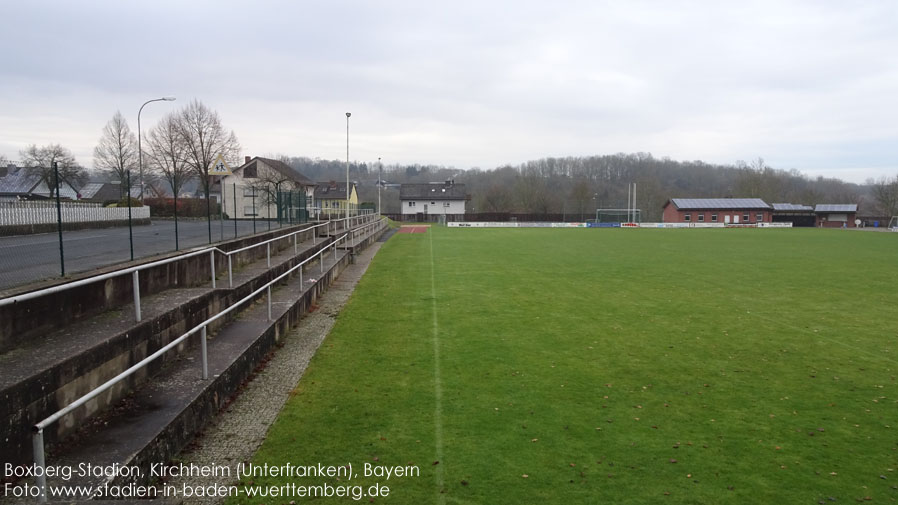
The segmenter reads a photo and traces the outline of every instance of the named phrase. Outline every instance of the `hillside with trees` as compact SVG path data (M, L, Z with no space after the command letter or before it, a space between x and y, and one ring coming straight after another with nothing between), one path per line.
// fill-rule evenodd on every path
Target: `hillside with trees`
M509 165L490 170L474 169L465 170L434 165L383 165L383 178L388 184L437 182L451 179L464 184L471 197L468 212L508 212L538 214L562 214L582 220L594 215L596 208L625 208L629 183L637 183L637 206L642 209L644 221L660 221L662 205L670 198L683 197L699 198L756 197L771 203L784 202L811 205L822 203L858 203L862 215L892 216L898 211L898 178L885 178L862 185L824 177L810 178L795 170L784 170L771 167L761 158L732 165L717 165L696 161L677 161L666 158L658 159L647 153L621 154L581 157L545 158L513 166ZM284 160L314 181L345 180L346 162L294 157ZM352 162L350 166L350 179L358 182L361 200L370 202L377 201L378 164ZM399 213L398 188L389 186L382 191L383 212Z

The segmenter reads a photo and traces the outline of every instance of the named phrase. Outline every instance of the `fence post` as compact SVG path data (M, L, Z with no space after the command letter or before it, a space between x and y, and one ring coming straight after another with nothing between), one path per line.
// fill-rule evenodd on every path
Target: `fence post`
M302 292L303 288L303 270L302 265L300 265L299 270L299 283L300 293Z
M39 428L34 433L32 439L34 466L40 469L35 477L35 483L40 491L39 500L42 504L47 502L46 482L44 447L43 436L43 429Z
M267 252L267 265L269 269L271 268L271 264L270 259L271 259L270 248L270 242L266 244Z
M267 293L268 315L268 321L272 321L272 302L271 285L269 285L267 289Z
M137 322L140 322L142 318L141 315L141 305L139 283L139 272L136 270L132 272L132 276L133 292L135 308L135 317Z
M207 348L207 327L208 326L204 325L201 330L201 344L202 366L202 379L207 381L208 377L208 371Z
M56 202L57 218L58 232L60 256L61 276L65 277L64 255L63 246L62 224L61 207L59 191L59 181L58 162L53 162L53 166L55 175L56 195ZM43 497L46 501L46 496Z
M298 233L294 233L293 235L294 249L294 256L296 255L298 251L297 247L298 237Z
M214 250L213 250L211 251L210 252L210 266L211 272L212 288L215 289L216 287L216 276L215 267L214 254Z
M229 253L227 256L228 260L228 270L229 288L233 288L232 269L232 257Z

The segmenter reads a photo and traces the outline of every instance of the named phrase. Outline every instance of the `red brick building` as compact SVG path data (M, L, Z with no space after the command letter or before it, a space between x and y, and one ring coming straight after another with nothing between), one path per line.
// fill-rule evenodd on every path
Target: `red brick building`
M820 227L839 228L856 228L855 220L857 219L857 204L817 204L814 210L816 217L816 226Z
M772 222L772 207L762 200L757 198L688 199L680 198L675 198L668 201L663 208L663 223L712 223L735 224L751 224Z

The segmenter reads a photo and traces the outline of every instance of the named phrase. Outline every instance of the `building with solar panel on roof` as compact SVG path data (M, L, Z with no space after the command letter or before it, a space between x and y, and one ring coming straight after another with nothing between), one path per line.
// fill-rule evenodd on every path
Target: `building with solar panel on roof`
M788 222L792 223L793 227L812 227L816 226L816 215L812 206L788 203L771 203L773 209L772 218L773 222L787 223Z
M816 224L819 227L836 228L853 228L857 227L856 221L857 217L857 204L817 204L814 210L816 217Z
M755 198L727 198L704 199L672 198L663 206L663 223L711 223L734 224L747 224L768 223L772 222L772 207L761 199Z

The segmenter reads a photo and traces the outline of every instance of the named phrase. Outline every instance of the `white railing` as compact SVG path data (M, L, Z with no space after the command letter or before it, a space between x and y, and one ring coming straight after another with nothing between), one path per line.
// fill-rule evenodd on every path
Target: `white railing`
M342 241L345 247L350 241L350 237L354 234L357 244L363 234L369 232L373 233L386 225L386 220L379 219L354 230L348 231L330 244L260 287L245 297L213 316L208 318L152 354L76 400L32 426L34 432L32 442L36 475L35 482L40 491L40 502L47 502L43 430L47 427L94 398L183 342L192 335L200 331L200 339L202 370L202 380L208 380L207 326L266 291L267 305L267 320L272 321L272 296L271 287L298 270L299 288L303 290L303 266L318 258L320 273L324 273L324 256L329 250L333 250L333 259L336 263L338 246ZM211 248L155 263L166 263L181 258L210 252L213 264L213 288L214 286L214 253L218 248ZM288 234L293 235L313 229L319 226L330 226L329 222ZM231 254L247 250L262 244L258 244L230 252ZM270 241L283 239L283 236L265 242L270 249ZM133 271L136 282L137 267L125 271ZM111 274L97 277L108 278Z
M297 249L297 235L324 226L328 234L332 222L336 235L337 223L345 219L330 221L285 234L256 244L232 251L227 252L215 247L211 247L162 260L123 269L92 277L6 298L0 299L0 307L13 304L46 295L59 292L123 275L131 274L134 303L135 321L141 321L141 297L139 285L139 271L204 254L209 254L212 288L216 288L215 252L226 256L228 260L228 276L229 288L233 288L232 258L234 254L265 245L268 251L268 264L270 268L270 243L294 236L294 254ZM354 216L349 218L350 222L359 219L370 219L372 216ZM317 242L317 233L312 231L313 244Z
M55 203L49 202L0 202L0 226L12 226L42 224L57 224L57 211ZM102 222L107 221L120 221L129 219L127 207L103 207L98 204L94 204L83 202L68 202L60 204L60 212L63 223ZM150 219L150 207L131 207L131 219Z
M317 257L323 273L324 255L332 248L335 261L337 256L337 246L341 241L346 242L350 233L345 233L331 244L321 249L314 255L301 262L225 309L195 326L191 329L155 352L116 376L33 426L33 451L36 476L35 483L40 490L40 502L47 502L45 467L46 463L44 451L43 430L50 425L131 375L198 332L200 332L200 339L203 380L208 380L208 358L206 336L208 325L233 311L266 290L268 306L268 321L272 319L272 303L271 286L299 269L300 289L303 290L302 267Z

